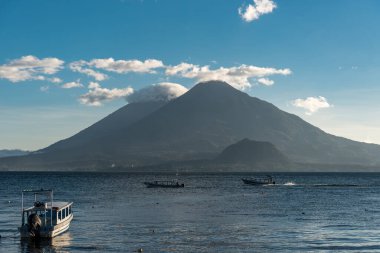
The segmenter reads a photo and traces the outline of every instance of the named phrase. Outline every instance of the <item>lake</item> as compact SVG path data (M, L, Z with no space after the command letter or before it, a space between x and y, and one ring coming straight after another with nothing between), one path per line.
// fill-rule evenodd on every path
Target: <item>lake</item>
M257 174L197 174L163 175L116 173L0 172L0 252L136 252L140 247L145 252L273 252L322 251L380 252L380 173L273 173L277 185L269 186L249 186L242 183L240 178ZM21 221L21 189L54 189L54 200L73 201L74 218L69 231L51 240L37 243L21 241L17 235L17 228ZM146 188L143 181L176 179L185 183L185 188L169 189Z

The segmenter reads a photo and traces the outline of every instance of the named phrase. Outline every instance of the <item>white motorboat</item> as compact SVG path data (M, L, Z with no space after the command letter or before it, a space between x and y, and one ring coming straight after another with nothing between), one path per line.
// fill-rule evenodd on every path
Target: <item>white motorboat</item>
M42 190L26 190L22 191L22 218L21 225L19 228L20 236L23 238L52 238L68 230L73 217L72 206L73 202L61 202L53 201L53 190ZM26 194L34 194L34 202L32 207L25 207L24 202L24 198ZM40 197L41 195L48 199L46 202L41 201L36 197Z

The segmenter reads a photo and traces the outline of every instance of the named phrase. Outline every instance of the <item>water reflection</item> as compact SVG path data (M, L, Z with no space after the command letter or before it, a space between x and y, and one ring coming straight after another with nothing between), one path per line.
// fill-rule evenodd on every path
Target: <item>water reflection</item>
M25 253L38 253L53 252L51 253L60 252L66 252L65 248L68 250L72 243L72 237L70 233L71 232L67 232L63 234L53 238L43 238L39 239L27 238L22 238L20 241L20 252Z

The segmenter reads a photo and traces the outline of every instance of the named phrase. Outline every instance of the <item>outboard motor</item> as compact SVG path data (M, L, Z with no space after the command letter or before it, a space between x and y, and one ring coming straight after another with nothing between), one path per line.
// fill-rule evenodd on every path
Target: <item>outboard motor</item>
M28 217L28 229L31 237L33 237L38 238L40 235L40 228L42 223L40 218L37 214L33 213L35 214L30 214Z

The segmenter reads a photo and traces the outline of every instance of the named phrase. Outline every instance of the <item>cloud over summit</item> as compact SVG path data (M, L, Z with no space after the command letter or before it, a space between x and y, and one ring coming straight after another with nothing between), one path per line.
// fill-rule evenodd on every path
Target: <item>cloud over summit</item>
M178 97L184 94L188 89L180 84L167 82L161 82L163 83L154 84L150 86L142 88L134 93L127 97L127 101L130 103L140 102L157 101L168 101Z
M88 86L89 91L87 93L80 96L79 101L82 104L90 106L101 106L104 102L122 98L124 98L133 93L133 88L129 87L118 89L120 88L107 89L109 88L102 88L100 84L95 82L91 82Z
M186 62L182 62L176 65L165 65L161 60L153 59L148 59L143 61L137 60L115 60L112 58L107 58L103 59L94 59L90 61L81 60L70 63L70 69L76 72L82 73L94 78L98 81L102 81L108 79L108 75L111 72L122 74L134 73L164 75L166 78L175 76L180 78L193 79L197 82L203 82L213 80L219 80L227 82L236 88L242 90L249 88L255 84L261 84L267 86L273 85L274 81L268 78L273 75L289 75L293 72L288 68L280 69L269 67L261 67L243 64L238 66L230 67L226 67L212 68L208 65L198 65ZM98 70L107 71L106 75Z
M90 106L101 106L104 102L124 98L130 103L144 102L155 101L168 101L178 97L188 91L188 89L180 84L174 83L164 82L148 86L136 91L131 87L121 88L116 88L110 89L102 87L99 83L95 82L90 82L88 86L89 91L86 93L80 96L79 101L82 104Z
M257 82L266 85L273 85L274 81L264 77L267 77L273 75L291 75L291 69L279 69L267 67L260 67L249 65L244 64L237 67L222 67L215 69L210 69L210 65L202 66L186 63L181 63L175 66L168 66L165 73L169 76L179 76L185 78L195 79L199 82L203 82L213 80L217 80L224 81L228 83L236 88L240 90L245 90L246 88L250 88L253 84L250 79L258 79Z
M170 82L173 79L180 81L183 79L192 79L194 83L218 80L226 82L240 90L245 90L255 85L271 86L275 83L271 76L278 75L286 76L292 73L290 69L286 68L261 67L245 64L229 67L210 65L201 65L185 62L180 62L175 65L165 65L163 61L150 58L145 60L129 59L124 59L116 60L111 57L109 58L96 58L88 61L84 60L78 60L70 62L61 76L66 76L68 71L74 72L86 75L91 80L95 79L96 83L89 84L88 92L84 94L78 99L82 104L99 106L104 102L127 97L129 102L160 100L169 100L179 96L186 92L186 88L178 84ZM42 80L60 85L55 86L66 89L79 88L84 87L83 82L65 80L52 75L64 69L64 61L54 57L40 59L32 55L28 55L20 58L11 60L7 63L0 66L0 77L8 80L12 82L16 82L34 80ZM141 89L131 96L134 89L121 87L111 89L102 87L99 82L109 80L111 84L116 78L125 78L122 76L116 76L115 73L126 76L132 73L139 73L131 78L145 78L144 74L156 78L152 80L167 80L167 83L158 83L149 87ZM82 76L75 80L83 80Z

